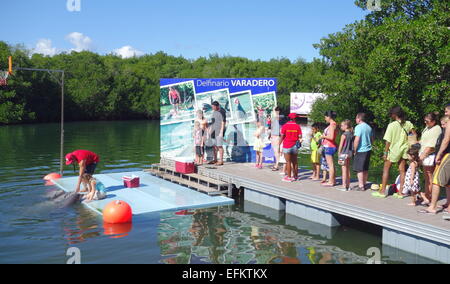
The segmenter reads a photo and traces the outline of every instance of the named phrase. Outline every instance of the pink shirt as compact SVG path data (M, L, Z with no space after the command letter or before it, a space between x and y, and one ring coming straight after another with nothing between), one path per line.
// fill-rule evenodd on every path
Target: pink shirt
M333 124L335 126L335 130L332 137L334 138L331 140L327 139L323 139L322 145L325 147L333 148L337 148L336 140L337 134L337 126L336 122L331 122L329 126L325 129L324 134L324 136L328 136L329 134L330 129Z

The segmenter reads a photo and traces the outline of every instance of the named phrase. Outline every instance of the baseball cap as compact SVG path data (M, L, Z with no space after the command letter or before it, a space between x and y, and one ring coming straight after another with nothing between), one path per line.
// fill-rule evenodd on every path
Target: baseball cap
M218 101L215 101L211 104L217 107L220 106L220 105Z
M65 156L66 161L66 165L69 165L73 163L74 159L74 157L72 153L70 153Z
M297 118L297 114L295 113L291 113L287 116L291 119L293 119Z

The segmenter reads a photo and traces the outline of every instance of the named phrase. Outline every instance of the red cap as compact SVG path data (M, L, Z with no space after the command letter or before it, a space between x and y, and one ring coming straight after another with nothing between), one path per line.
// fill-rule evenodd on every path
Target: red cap
M70 153L65 156L66 161L66 165L69 165L73 163L74 159L74 157L72 153Z
M295 113L291 113L287 116L291 119L293 119L297 118L298 115Z

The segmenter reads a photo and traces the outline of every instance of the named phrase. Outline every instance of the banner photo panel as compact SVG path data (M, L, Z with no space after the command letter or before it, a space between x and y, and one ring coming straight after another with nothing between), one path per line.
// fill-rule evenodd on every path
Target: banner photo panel
M273 109L277 104L276 92L277 88L277 80L273 78L220 78L208 79L188 78L184 79L178 78L160 79L160 99L161 157L173 159L181 158L194 160L200 152L203 161L214 161L214 150L221 146L224 150L224 160L236 162L254 162L256 154L253 148L256 139L254 135L259 121L265 128L263 139L265 146L264 150L265 160L271 162L273 154L269 140L270 130L269 118Z

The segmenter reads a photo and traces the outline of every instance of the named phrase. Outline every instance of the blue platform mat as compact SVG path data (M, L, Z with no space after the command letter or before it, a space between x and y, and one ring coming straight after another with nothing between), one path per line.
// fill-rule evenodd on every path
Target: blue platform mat
M134 215L152 212L187 209L194 208L202 208L234 204L234 200L223 196L210 196L196 191L158 178L144 172L125 172L123 173L111 173L94 175L94 177L105 185L107 194L107 198L99 201L83 202L83 204L100 214L105 206L110 202L116 200L122 200L126 202L131 206ZM53 181L58 187L67 192L74 191L79 177L69 177ZM132 175L140 177L140 188L125 188L123 184L122 177Z

